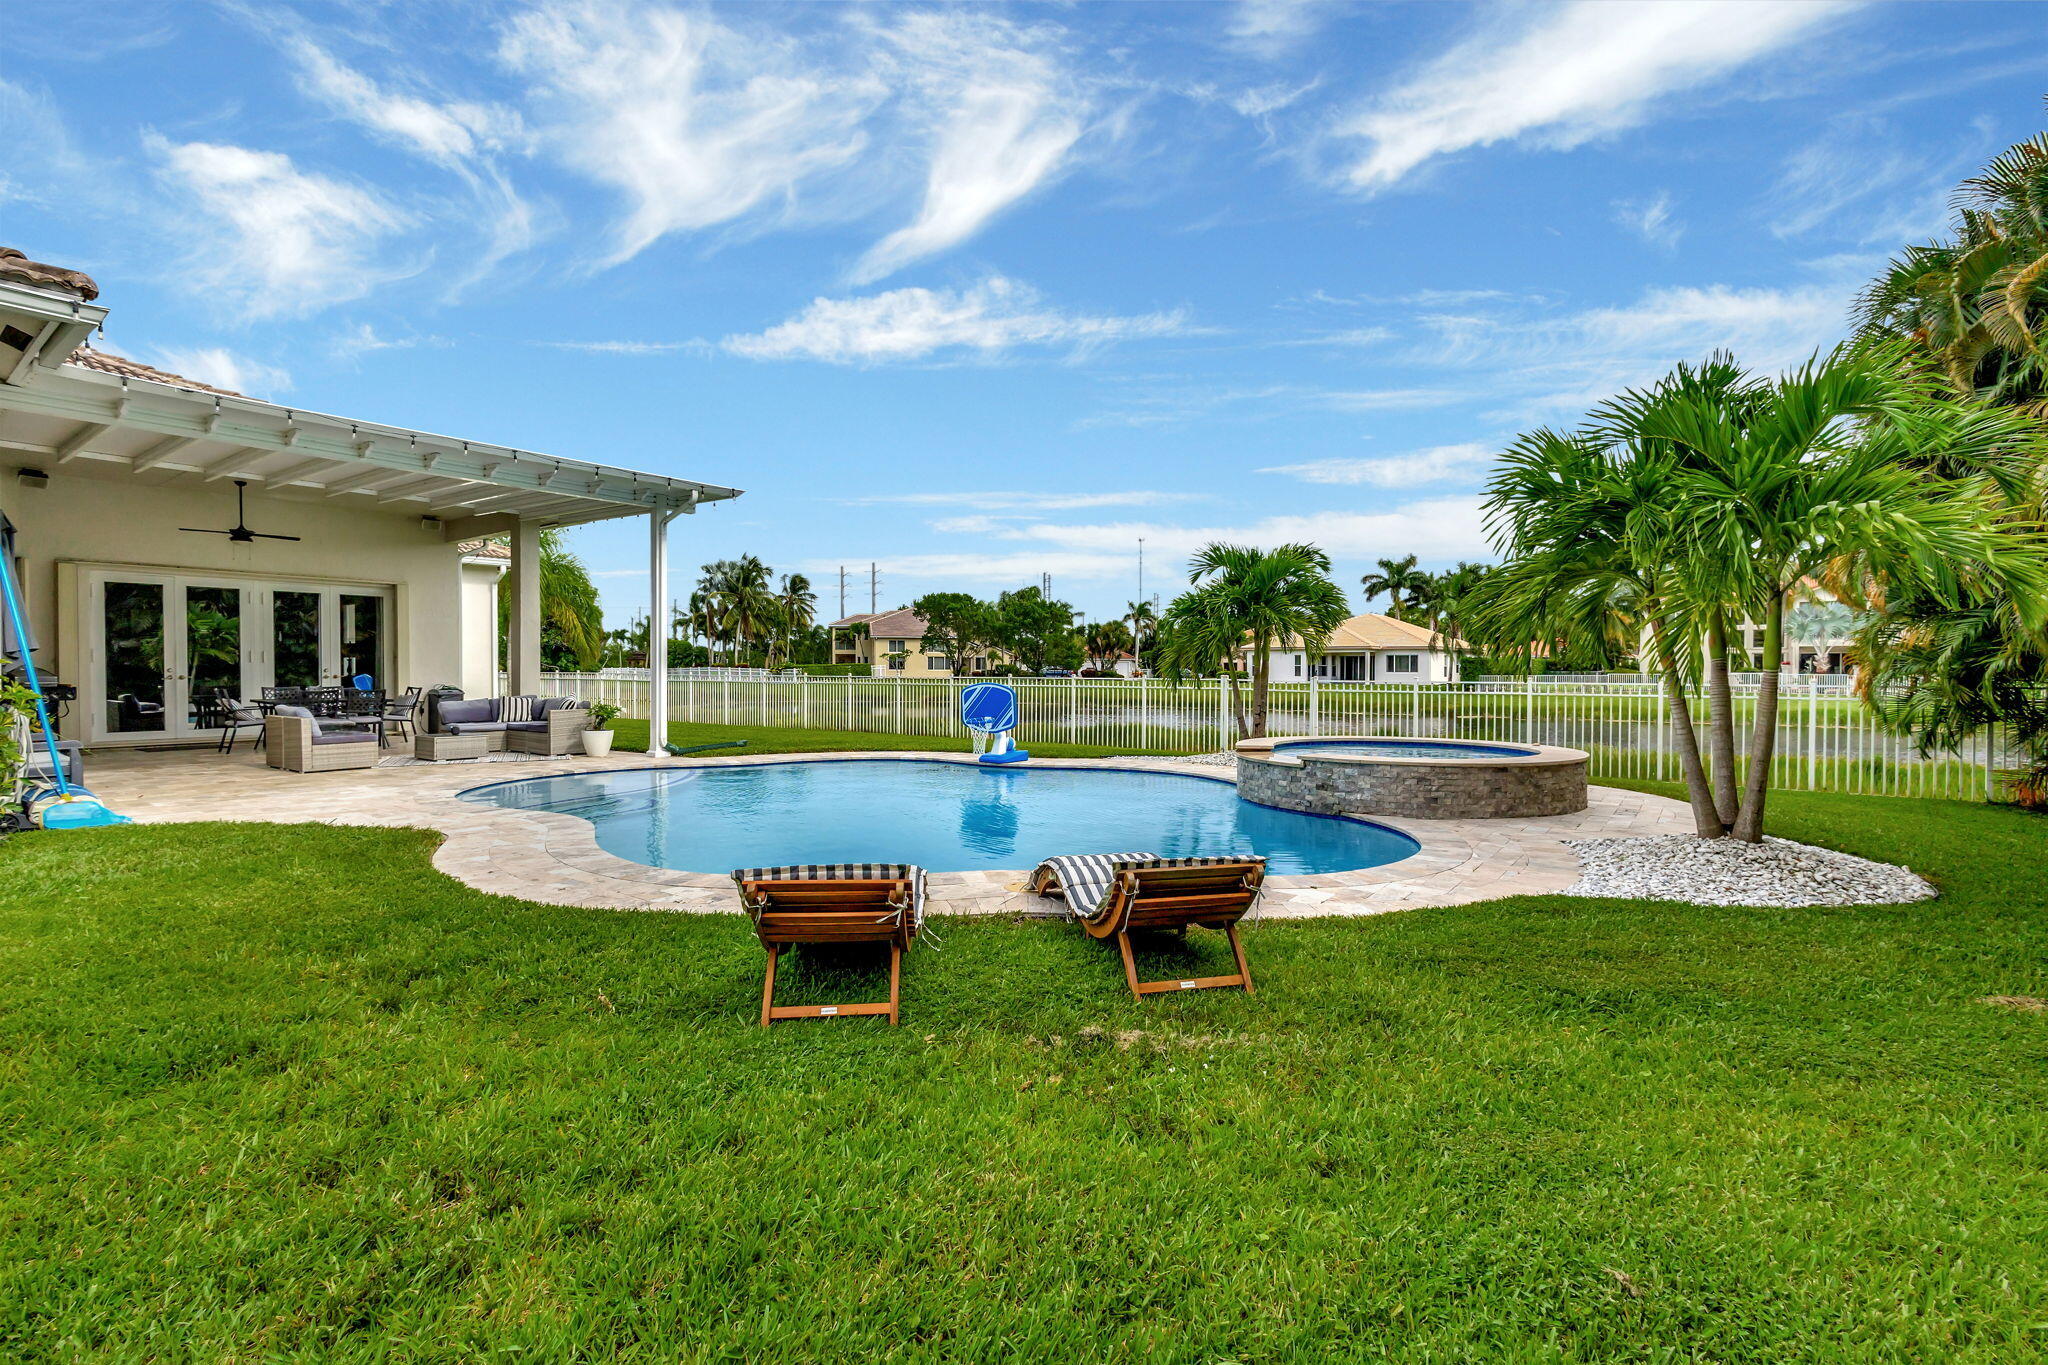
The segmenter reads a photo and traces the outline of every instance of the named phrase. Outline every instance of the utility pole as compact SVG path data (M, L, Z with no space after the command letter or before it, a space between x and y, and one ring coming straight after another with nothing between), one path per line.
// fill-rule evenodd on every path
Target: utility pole
M1138 588L1137 599L1141 603L1145 600L1144 585L1144 550L1145 538L1141 536L1137 538L1138 554L1137 577Z
M846 573L845 566L841 565L838 571L838 617L843 620L846 616Z
M870 615L878 613L878 569L875 563L871 561L870 570Z
M1050 572L1041 574L1041 594L1047 600L1051 600L1052 593Z

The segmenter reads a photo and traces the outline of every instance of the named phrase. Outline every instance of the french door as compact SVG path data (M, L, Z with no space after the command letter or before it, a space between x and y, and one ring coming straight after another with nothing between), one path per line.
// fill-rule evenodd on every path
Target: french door
M200 737L219 731L225 699L256 697L265 686L332 686L367 677L369 686L390 689L392 602L390 589L108 569L90 573L84 610L88 668L82 698L90 741L138 741Z

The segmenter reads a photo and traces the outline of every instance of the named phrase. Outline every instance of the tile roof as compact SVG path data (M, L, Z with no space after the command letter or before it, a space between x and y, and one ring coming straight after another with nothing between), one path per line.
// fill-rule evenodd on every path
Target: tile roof
M910 608L899 608L892 611L851 615L831 624L835 628L864 623L869 627L869 638L921 639L926 629L926 621Z
M1386 615L1369 613L1349 618L1334 629L1325 648L1331 652L1416 647L1427 649L1433 645L1440 649L1461 647L1459 643L1442 634L1434 635L1425 627L1401 621ZM1289 640L1288 647L1299 648L1299 640Z
M240 393L151 367L115 354L81 345L66 362L88 369L124 378L141 380L230 397L247 397Z
M462 542L457 547L461 555L465 557L509 560L512 556L508 542L499 539L483 538Z
M82 272L30 260L18 248L0 247L0 279L70 294L86 301L95 299L99 292L97 284Z

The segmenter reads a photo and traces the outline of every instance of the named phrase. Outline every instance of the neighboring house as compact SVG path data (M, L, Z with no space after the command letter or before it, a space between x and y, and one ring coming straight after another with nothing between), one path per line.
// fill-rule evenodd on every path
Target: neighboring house
M1458 681L1457 643L1444 635L1380 614L1365 614L1350 618L1335 628L1323 650L1312 655L1302 649L1297 639L1275 646L1270 655L1269 677L1275 682L1318 681L1401 683L1441 683ZM1247 646L1240 666L1250 669L1251 651Z
M965 662L965 668L943 654L925 652L922 642L926 629L925 619L906 607L892 611L851 615L830 624L834 664L868 664L876 676L917 677L942 677L982 672L993 665L1007 662L1007 656L998 651L984 650ZM865 635L847 628L865 625Z
M452 682L478 696L493 692L498 583L513 597L506 684L516 693L540 691L539 537L542 529L638 515L648 519L651 600L665 600L668 523L700 502L737 496L737 490L283 406L143 365L85 345L108 312L89 277L0 248L0 507L18 528L16 551L41 672L79 689L64 726L69 737L98 745L210 740L208 694L257 695L265 685L331 685L363 673L387 691Z

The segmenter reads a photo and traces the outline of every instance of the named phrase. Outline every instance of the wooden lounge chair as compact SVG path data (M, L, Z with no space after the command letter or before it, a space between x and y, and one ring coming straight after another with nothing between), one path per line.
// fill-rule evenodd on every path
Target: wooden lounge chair
M1092 937L1116 939L1128 985L1135 997L1170 991L1240 986L1249 995L1254 989L1235 925L1257 902L1265 871L1265 860L1257 855L1164 859L1145 853L1063 856L1046 860L1035 870L1030 887L1041 896L1063 894L1070 913ZM1146 982L1138 980L1130 940L1132 930L1184 929L1191 924L1222 931L1229 943L1237 970L1232 975Z
M767 955L760 1024L765 1028L780 1019L887 1014L891 1026L899 1022L901 958L922 926L926 874L920 866L900 864L836 864L751 868L731 873ZM887 942L890 953L890 990L887 1002L813 1006L776 1006L774 996L778 958L784 948L795 944Z

